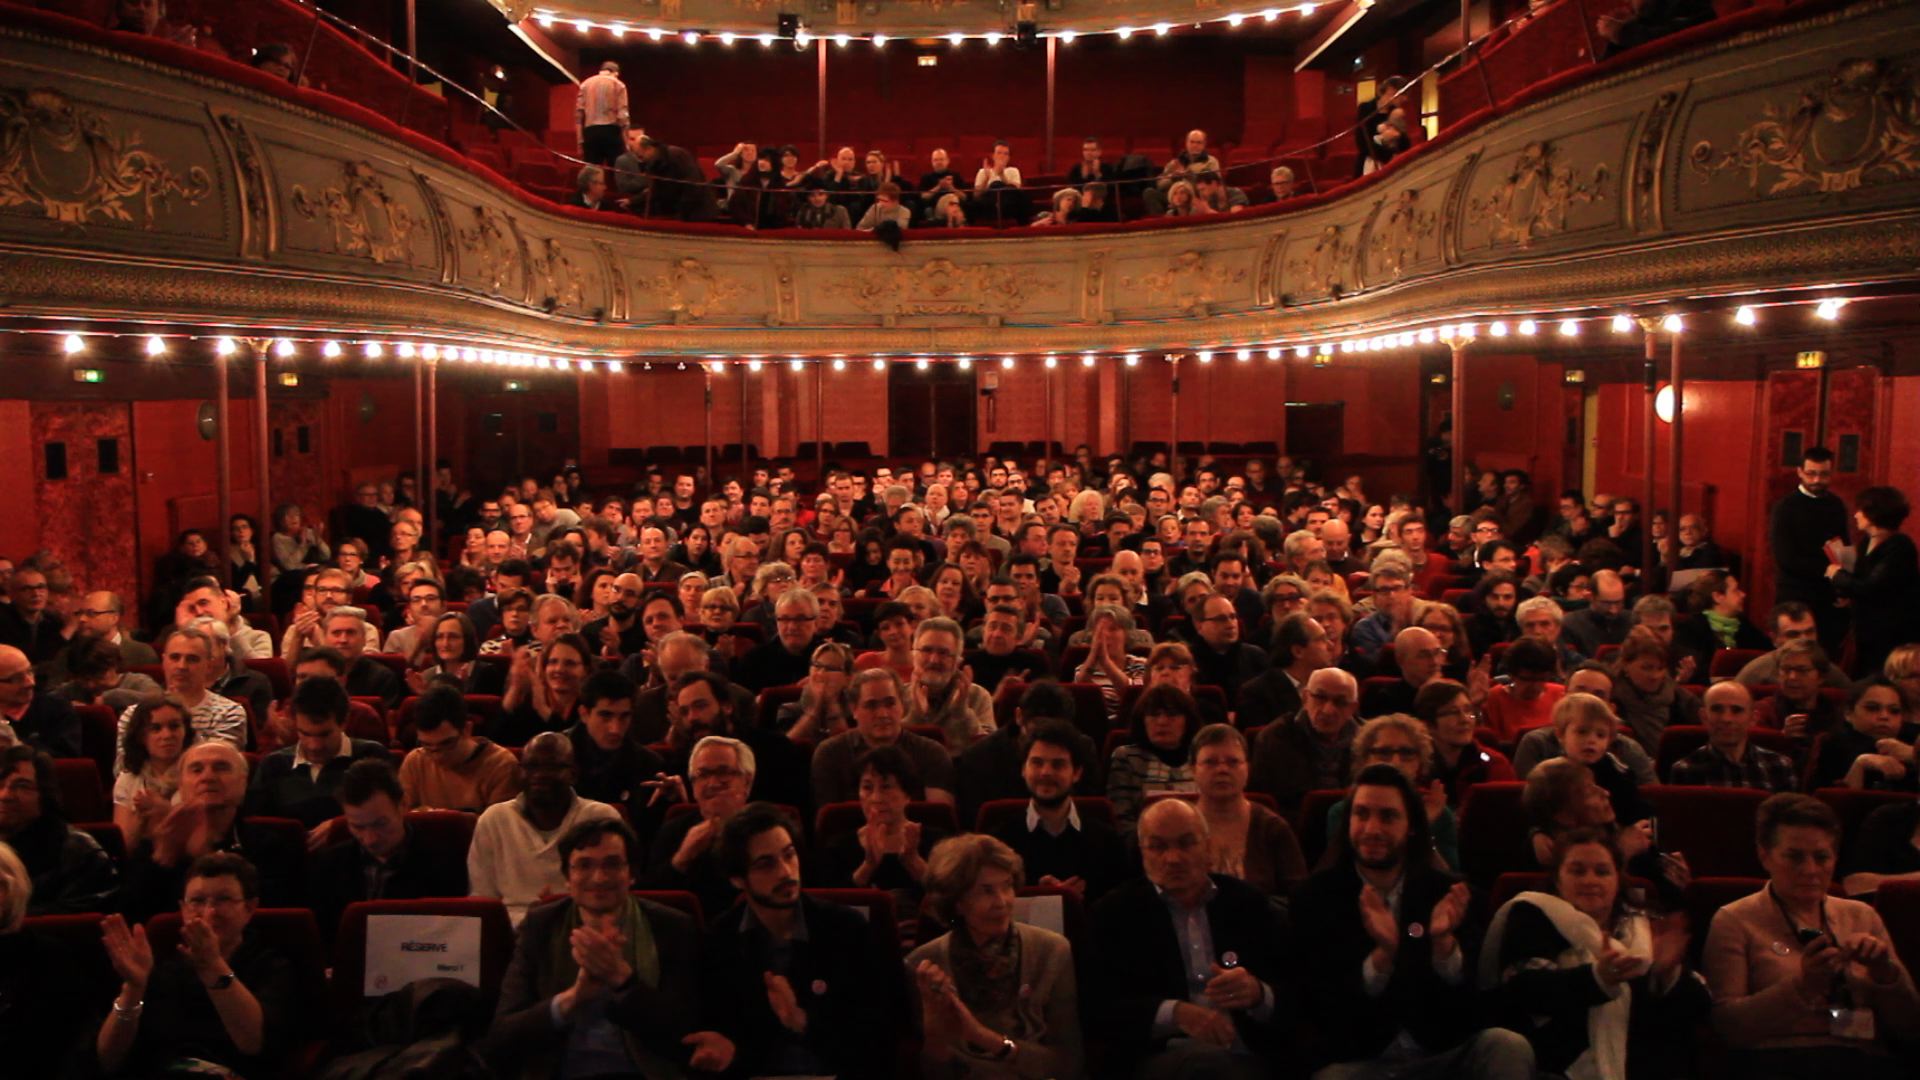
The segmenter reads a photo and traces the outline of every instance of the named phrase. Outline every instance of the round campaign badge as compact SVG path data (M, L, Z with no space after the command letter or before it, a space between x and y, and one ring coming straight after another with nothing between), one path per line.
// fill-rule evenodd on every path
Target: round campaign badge
M812 982L811 987L812 993L817 996L826 994L828 986L825 980L817 979Z
M1407 933L1410 938L1418 939L1424 937L1425 933L1425 929L1420 923L1411 923L1407 929Z
M1236 952L1229 950L1222 955L1222 966L1231 967L1238 965L1239 959Z

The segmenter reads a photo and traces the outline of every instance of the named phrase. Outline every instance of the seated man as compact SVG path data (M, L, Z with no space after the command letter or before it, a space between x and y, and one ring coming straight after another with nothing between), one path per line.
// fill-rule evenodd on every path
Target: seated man
M62 810L53 758L29 744L0 748L0 842L10 846L26 868L31 884L30 897L13 898L30 916L105 911L115 906L119 875L113 861L90 834L70 826Z
M1625 583L1619 574L1611 570L1598 570L1592 576L1593 597L1586 608L1566 614L1562 620L1561 637L1584 656L1596 656L1602 645L1620 645L1633 627L1633 620L1625 609Z
M576 179L576 189L564 205L592 210L613 210L613 201L609 196L605 168L595 165L586 165L579 170Z
M70 674L69 667L76 643L92 639L104 639L118 649L124 667L159 664L158 656L152 647L133 638L122 629L123 605L117 594L107 591L87 593L83 599L70 642L51 663L46 672L51 684L58 684Z
M124 911L138 921L175 906L193 860L214 852L243 852L259 874L259 892L268 907L299 903L301 846L281 832L243 817L240 813L247 789L248 760L228 742L199 739L181 755L179 800L158 826L129 853L125 869L126 885Z
M515 798L522 786L519 764L511 751L473 734L475 721L458 689L443 685L429 687L417 700L413 715L417 746L406 755L400 766L399 779L403 789L402 810L449 809L478 814L492 804Z
M1296 810L1310 791L1343 788L1349 778L1352 742L1358 730L1359 687L1352 674L1342 669L1329 667L1315 671L1306 682L1303 707L1296 713L1279 717L1252 734L1253 748L1249 770L1248 789L1273 796L1284 812Z
M1055 721L1066 724L1068 730L1075 732L1076 755L1084 772L1073 784L1074 790L1083 795L1102 795L1105 791L1103 762L1099 758L1101 749L1072 723L1075 712L1074 697L1057 682L1047 678L1025 687L1015 708L1015 722L974 743L954 761L958 780L960 821L972 824L983 804L992 800L1028 797L1028 790L1022 779L1023 764L1027 756L1026 740L1038 726Z
M82 756L81 724L70 704L62 697L37 690L37 677L27 654L11 645L0 645L0 730L10 729L14 740L39 749L55 757L73 758ZM124 732L126 720L123 716L120 728Z
M494 804L480 814L467 858L471 894L501 899L516 927L542 897L567 890L568 880L553 855L563 838L577 825L601 819L617 820L619 814L607 804L578 797L573 789L574 761L571 742L560 732L543 732L527 743L523 758L526 789L512 801Z
M967 650L965 663L975 684L996 695L1004 679L1013 678L1030 683L1046 677L1051 673L1045 655L1037 649L1019 647L1022 628L1020 608L1013 603L992 606L982 619L978 647Z
M185 623L186 628L199 630L206 634L210 648L207 669L210 675L206 688L220 696L240 704L246 709L250 719L263 719L270 715L274 701L274 687L267 675L250 667L233 649L232 631L226 622L212 616L198 616Z
M264 756L253 776L247 800L247 812L251 815L294 818L311 829L322 827L341 811L333 793L351 764L366 757L386 761L386 746L369 740L351 739L344 734L349 702L344 689L330 679L308 679L297 685L290 700L296 743Z
M7 585L10 603L0 605L0 643L18 649L37 667L52 662L67 643L63 619L51 606L51 590L47 574L37 567L25 566L15 571Z
M975 683L960 664L965 636L958 623L944 617L932 617L920 623L913 635L913 674L908 693L906 723L938 726L945 735L947 750L956 754L997 730L991 693Z
M1420 792L1392 765L1370 765L1355 779L1346 831L1338 837L1331 865L1310 877L1293 903L1293 919L1303 930L1301 963L1308 1017L1318 1037L1312 1064L1317 1069L1335 1065L1339 1076L1449 1075L1488 1080L1530 1080L1534 1076L1532 1047L1523 1036L1497 1027L1475 1031L1472 961L1460 939L1469 904L1468 887L1434 867L1426 809Z
M734 1045L718 1032L701 1029L697 932L689 915L633 896L634 867L642 855L631 832L610 814L569 826L554 849L542 852L541 876L560 880L553 892L569 894L526 914L482 1055L501 1075L571 1077L598 1076L679 1076L687 1069L722 1073L733 1063ZM555 732L536 738L565 743Z
M1195 177L1196 198L1203 201L1216 212L1230 213L1245 210L1250 204L1247 194L1238 187L1225 184L1220 172L1201 172Z
M1395 553L1384 553L1371 564L1368 584L1372 590L1373 614L1353 624L1350 633L1351 651L1371 666L1380 661L1382 651L1390 646L1399 632L1413 623L1414 596L1407 563Z
M694 670L679 677L669 689L674 703L673 724L667 735L666 772L670 782L677 782L681 801L692 772L692 751L705 737L716 735L738 739L751 750L757 760L748 798L798 807L807 803L805 752L781 733L760 728L748 722L754 713L742 713L728 692L729 682L710 672Z
M1154 186L1144 192L1149 216L1162 216L1167 208L1167 191L1177 180L1188 180L1207 172L1218 174L1223 171L1221 163L1207 148L1208 136L1203 130L1195 129L1186 134L1182 150L1168 161Z
M1424 627L1410 626L1396 634L1392 647L1393 654L1398 670L1398 677L1390 684L1369 685L1361 705L1360 716L1370 718L1395 713L1412 713L1414 698L1422 686L1440 675L1446 654L1435 635Z
M323 624L325 618L335 607L348 605L351 595L351 577L343 570L329 568L312 573L302 585L302 599L283 635L279 655L283 657L298 656L303 649L330 645ZM377 649L377 632L363 620L363 630L367 637L364 648ZM476 617L476 627L483 627Z
M170 955L156 955L142 925L130 930L120 914L109 915L104 924L105 950L122 984L112 1010L102 1021L93 1048L100 1071L107 1075L163 1075L187 1068L202 1076L278 1076L278 1063L298 1040L302 995L293 959L246 931L264 898L262 878L250 861L235 852L214 852L196 858L165 906L182 914L181 945Z
M808 677L813 650L821 642L817 632L818 604L812 592L806 589L789 588L773 602L775 633L773 639L756 646L732 667L732 673L740 684L755 692L794 685Z
M1845 723L1845 710L1842 704L1823 694L1822 671L1833 669L1816 637L1810 635L1785 642L1763 659L1771 660L1777 683L1776 692L1754 706L1753 721L1756 726L1780 731L1809 745L1819 735L1840 731ZM1750 686L1744 679L1735 679L1741 686Z
M745 807L754 782L756 763L752 750L737 739L710 734L700 739L690 756L686 790L691 792L694 812L671 816L659 830L647 859L645 879L650 888L688 891L699 897L705 910L723 911L733 904L738 892L717 855L717 841L727 821Z
M705 671L720 663L705 639L694 633L678 631L663 636L653 644L653 664L650 668L641 661L643 653L633 653L621 667L621 672L643 686L636 700L633 737L645 744L668 740L673 726L671 715L672 686L683 676L694 671ZM754 716L754 693L729 681L726 685L726 696L735 715Z
M445 611L445 591L442 583L422 573L407 584L404 595L406 624L390 631L381 648L386 653L411 658L419 645L423 643L423 635L430 635L433 627Z
M1195 666L1194 682L1218 687L1228 701L1236 700L1242 686L1265 671L1270 661L1266 651L1241 640L1241 618L1234 601L1223 593L1213 592L1202 601L1198 611L1197 639L1192 649Z
M324 936L331 937L346 906L364 900L463 897L470 893L464 852L420 842L405 816L403 789L391 766L383 760L357 761L345 771L335 794L342 807L348 838L321 849L308 861L306 895Z
M1268 187L1255 196L1255 201L1261 204L1284 201L1294 197L1298 191L1294 172L1290 167L1283 165L1273 167L1270 171Z
M658 814L652 811L653 788L668 766L662 757L632 737L634 702L637 691L631 680L618 672L601 670L587 678L579 694L579 721L565 732L574 747L577 794L625 810L643 837L651 835L658 822Z
M847 686L855 728L822 741L814 752L811 765L811 788L814 806L857 799L860 781L855 765L868 751L883 746L899 745L917 768L928 800L954 802L954 768L952 758L942 744L903 729L908 690L904 681L889 668L883 667L857 672Z
M1069 888L1091 904L1119 884L1129 871L1123 841L1105 821L1081 816L1073 796L1081 786L1089 764L1087 737L1065 719L1045 719L1023 725L1021 777L1029 796L1024 820L1010 821L993 834L1021 856L1028 875L1038 884Z
M1782 648L1789 642L1804 639L1819 640L1814 616L1806 604L1796 601L1787 601L1775 605L1769 616L1767 627L1774 650L1747 663L1735 678L1750 688L1771 684L1784 684L1787 680L1778 669L1783 656ZM1823 655L1818 670L1818 685L1838 689L1851 689L1852 684L1843 671Z
M866 917L857 911L802 894L798 826L771 804L754 803L729 818L718 836L719 862L745 900L716 917L708 928L702 960L704 1000L712 1006L720 1029L740 1050L735 1068L750 1076L789 1075L871 1077L887 1075L893 1066L900 1002L904 999L900 961Z
M1555 725L1550 723L1525 733L1517 743L1513 757L1514 770L1523 781L1538 764L1556 757L1568 756ZM1654 760L1631 735L1616 726L1615 738L1604 750L1623 764L1640 785L1659 783ZM1613 678L1609 668L1595 662L1587 662L1574 670L1567 680L1566 694L1583 693L1593 696L1603 703L1611 703Z
M385 663L365 657L371 630L363 609L342 605L329 613L323 623L326 644L340 653L347 663L344 685L349 695L380 698L389 711L396 710L407 689L401 679Z
M1703 696L1702 716L1708 735L1708 743L1672 765L1669 780L1670 784L1752 788L1771 792L1792 791L1798 785L1793 759L1752 743L1748 736L1754 722L1752 694L1741 684L1731 680L1711 685Z
M1089 1013L1112 1034L1115 1060L1139 1063L1141 1076L1247 1078L1273 1076L1282 1062L1284 1025L1275 1019L1292 1015L1280 999L1287 986L1281 958L1282 926L1267 896L1236 878L1208 873L1208 825L1195 807L1177 798L1148 804L1138 823L1139 848L1146 875L1113 889L1093 909Z
M851 229L851 220L845 206L830 202L828 189L818 178L810 176L801 184L805 194L804 202L794 211L793 227L803 229Z

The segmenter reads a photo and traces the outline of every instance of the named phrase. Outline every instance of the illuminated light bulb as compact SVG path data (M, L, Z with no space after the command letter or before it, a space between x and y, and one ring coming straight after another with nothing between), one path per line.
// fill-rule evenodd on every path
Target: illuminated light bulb
M276 357L283 359L292 357L295 353L295 346L291 340L283 338L277 341L273 347L273 352Z
M67 334L62 343L63 352L69 356L78 354L85 351L86 346L84 341L79 334Z
M1328 356L1332 354L1333 350L1330 344L1322 342L1319 346L1318 351L1321 356Z
M1094 354L1083 354L1081 361L1083 367L1091 369L1096 365L1096 358Z
M794 39L797 46L804 48L810 45L814 39L813 35L807 31L803 30L796 31Z
M1313 14L1317 8L1316 4L1312 2L1303 2L1295 9L1297 14L1304 17Z
M1162 22L1154 25L1152 29L1156 36L1165 36L1170 30L1172 26L1168 23Z
M788 366L790 370L797 373L803 370L804 365L802 359L798 358L790 359Z
M1246 348L1242 348L1236 351L1236 360L1239 362L1248 362L1251 358L1251 350Z
M1662 328L1669 333L1680 333L1684 328L1684 322L1680 314L1676 313L1665 317L1662 322Z
M1263 21L1271 23L1277 19L1281 13L1279 9L1270 8L1262 11L1261 14Z
M872 43L876 48L883 47L890 40L889 36L883 33L875 33L871 39Z
M1228 16L1226 20L1231 27L1238 28L1244 21L1245 15L1237 12Z
M833 359L831 366L833 371L838 372L844 372L846 368L846 359L837 357Z
M747 368L750 373L757 373L761 371L763 366L761 361L757 359L748 360Z
M1133 28L1128 26L1122 26L1115 31L1117 38L1123 41L1129 39L1134 32Z
M717 36L722 46L731 47L736 42L736 35L731 32L723 32Z
M593 23L589 20L584 19L574 20L574 26L576 30L582 33L589 33L593 28Z
M709 363L708 367L711 374L716 375L723 375L725 371L724 365L721 361L715 360Z
M1436 340L1436 331L1431 327L1425 327L1420 330L1417 335L1417 340L1422 344L1433 344Z
M1311 346L1304 344L1295 346L1294 352L1295 358L1305 358L1311 353Z
M612 24L608 28L617 39L623 39L629 28L623 24Z
M1459 326L1458 331L1459 336L1465 340L1473 340L1476 335L1476 325L1472 323L1464 323Z
M480 362L489 365L494 364L497 358L497 353L491 349L480 349L478 356Z
M925 357L920 357L915 362L916 369L922 372L927 372L930 368L930 360Z
M1398 344L1402 347L1410 347L1414 345L1417 337L1413 331L1403 331L1399 336Z
M1537 332L1537 324L1535 320L1527 319L1519 323L1517 328L1520 335L1525 336L1534 336Z
M956 47L962 45L965 39L965 35L959 32L954 32L947 35L948 40L950 44Z
M440 354L438 349L435 345L427 344L421 348L420 353L421 358L428 361L434 361L438 359Z
M342 354L342 348L338 342L330 340L324 343L322 350L323 357L330 359L338 359Z
M478 351L470 346L461 351L460 359L467 363L474 363L478 361Z
M150 336L146 339L145 346L146 355L150 357L158 357L164 355L166 351L166 345L163 339L158 336Z
M1438 328L1438 337L1440 341L1450 343L1457 337L1457 328L1451 324L1444 324Z
M846 34L839 34L832 37L836 46L844 48L848 46L851 41L851 37Z
M1508 325L1503 321L1495 321L1490 324L1488 329L1490 336L1500 338L1508 336Z
M1044 359L1044 367L1049 370L1054 370L1057 366L1057 359L1053 354L1048 354Z
M1002 40L1004 35L999 32L989 32L984 35L984 39L989 46L997 46Z
M1633 327L1633 323L1630 317L1623 313L1614 315L1611 321L1611 328L1614 333L1629 333Z
M1201 350L1196 353L1196 358L1200 364L1210 364L1213 359L1213 353L1209 350Z
M770 48L774 44L775 36L770 33L763 33L758 36L759 43L764 47Z
M1569 338L1578 337L1580 330L1579 322L1574 319L1565 319L1560 323L1558 331L1561 336Z
M622 362L618 360L608 360L604 363L609 373L617 374L624 371L624 366Z
M650 40L656 42L662 41L665 35L665 31L657 27L647 29L646 33Z
M540 369L545 370L551 370L553 366L553 357L542 355L536 358L535 366Z
M416 348L411 342L403 342L397 348L397 354L400 358L407 359L411 359L415 357L416 353Z
M555 369L564 370L568 370L571 364L567 358L558 358L554 362Z
M1128 367L1137 367L1140 361L1140 356L1136 353L1130 353L1125 356L1123 363Z
M971 371L974 362L970 356L962 356L957 359L956 364L957 368L961 371Z
M217 354L222 357L229 357L235 355L238 346L232 337L222 337L217 341L216 348Z
M1738 325L1750 327L1756 325L1758 320L1756 311L1750 306L1743 305L1737 309L1734 320Z
M1015 358L1011 356L1006 356L1001 359L1001 366L1003 370L1011 370L1015 368L1016 364Z
M700 40L700 36L698 32L689 30L684 32L680 35L683 42L689 46L696 46Z
M1815 313L1817 317L1825 321L1836 321L1847 302L1844 298L1829 298L1821 301L1816 307Z
M536 15L536 22L543 28L551 28L555 22L555 18L551 13L541 12Z
M884 358L875 358L872 363L872 368L877 373L884 373L886 370L886 362Z
M1283 354L1283 349L1278 346L1271 346L1266 351L1266 358L1270 361L1276 361L1281 359Z
M1078 36L1077 32L1072 30L1065 30L1060 32L1057 36L1061 44L1071 44Z

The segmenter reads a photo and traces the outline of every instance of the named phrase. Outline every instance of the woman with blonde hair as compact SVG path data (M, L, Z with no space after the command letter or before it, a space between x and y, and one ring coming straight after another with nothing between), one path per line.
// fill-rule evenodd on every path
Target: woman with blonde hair
M938 919L953 929L909 953L905 963L916 1005L923 1075L932 1078L1080 1077L1084 1063L1073 958L1067 939L1051 931L1014 920L1014 898L1025 872L1020 856L997 838L971 833L940 841L929 856L925 879L928 903Z

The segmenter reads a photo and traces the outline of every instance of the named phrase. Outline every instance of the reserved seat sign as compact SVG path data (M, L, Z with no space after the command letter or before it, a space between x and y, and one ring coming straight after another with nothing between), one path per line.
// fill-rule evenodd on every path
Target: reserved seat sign
M476 988L480 986L481 944L481 920L474 916L421 914L417 915L375 915L367 918L364 992L365 996L381 996L422 978L453 978Z

